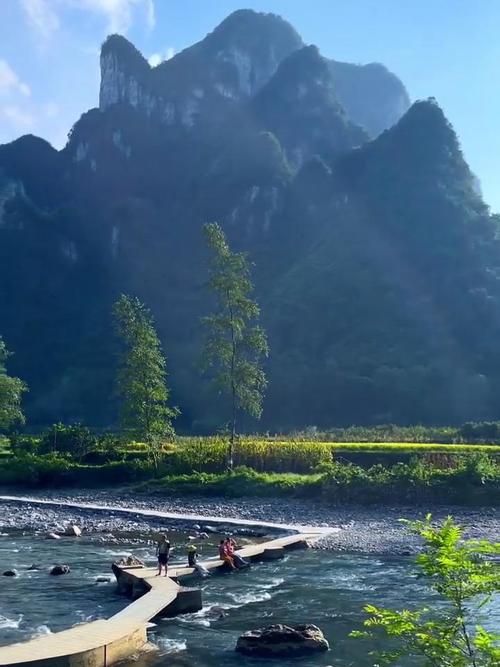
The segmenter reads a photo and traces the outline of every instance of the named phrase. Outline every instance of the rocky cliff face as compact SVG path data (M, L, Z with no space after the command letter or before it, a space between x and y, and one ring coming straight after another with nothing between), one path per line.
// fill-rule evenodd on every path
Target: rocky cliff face
M154 69L124 37L110 36L102 47L100 105L77 120L65 149L58 153L42 140L28 136L0 148L0 332L15 353L10 369L30 384L28 412L35 424L72 419L108 425L116 414L111 400L114 363L110 308L120 292L132 293L146 302L154 314L168 358L175 403L184 410L180 427L197 431L216 429L224 420L220 401L202 384L195 367L201 344L200 316L207 313L206 261L200 226L207 221L220 220L233 246L249 253L254 264L258 298L270 340L269 389L263 427L273 429L374 421L443 422L495 416L500 386L498 339L500 332L500 252L495 221L480 198L453 131L435 101L410 104L403 84L381 65L360 66L328 61L313 46L305 46L293 28L281 18L245 10L233 14L201 41Z
M250 97L270 79L283 59L293 51L301 47L302 41L290 25L277 16L260 14L247 10L241 10L234 13L203 40L155 68L151 68L139 52L122 37L115 35L107 39L102 48L101 67L100 109L105 110L116 103L126 103L135 108L140 109L148 115L156 114L167 124L178 122L190 128L194 123L196 116L201 112L205 98L222 98L225 102L238 101Z
M289 164L296 170L315 154L327 156L361 145L368 140L368 134L360 127L351 121L336 97L335 83L327 62L319 53L317 47L309 46L294 52L281 63L276 73L261 91L256 96L252 105L255 115L263 126L274 132L285 149Z
M123 37L116 35L109 37L103 45L101 55L101 82L99 108L103 111L116 104L125 103L149 116L154 114L168 126L177 123L191 128L200 116L213 115L233 108L234 104L252 98L266 86L286 59L304 46L300 37L288 23L278 16L239 9L231 15L203 40L152 69L143 56ZM381 65L361 66L330 62L332 81L328 81L327 87L333 87L335 99L343 107L353 124L361 125L373 136L395 123L409 106L408 96L401 82Z

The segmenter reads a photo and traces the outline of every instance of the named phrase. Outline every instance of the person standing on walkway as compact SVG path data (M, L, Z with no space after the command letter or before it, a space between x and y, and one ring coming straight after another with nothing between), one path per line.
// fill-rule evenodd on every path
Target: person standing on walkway
M163 567L165 571L164 576L167 576L168 568L168 563L171 545L167 538L167 535L161 534L158 542L156 551L158 562L158 572L156 576L161 576Z

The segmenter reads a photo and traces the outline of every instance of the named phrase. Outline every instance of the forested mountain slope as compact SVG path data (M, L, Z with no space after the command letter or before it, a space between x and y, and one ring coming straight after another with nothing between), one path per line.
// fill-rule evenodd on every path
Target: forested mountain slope
M121 36L110 36L102 47L100 104L77 120L64 150L57 152L43 140L28 135L0 149L0 332L15 354L10 368L31 385L26 407L33 423L80 419L100 426L116 419L111 387L115 365L109 307L120 291L135 294L150 306L157 322L169 363L174 402L182 409L181 427L198 431L216 428L221 422L220 400L200 378L198 369L201 335L200 316L208 312L206 258L200 229L205 221L219 220L235 247L246 250L255 264L257 295L270 339L269 388L262 425L271 429L381 421L443 422L499 416L500 250L497 239L498 222L480 198L453 131L433 99L411 105L403 84L380 64L352 65L324 59L314 46L305 46L296 31L280 17L243 10L233 13L205 39L153 69L133 45Z

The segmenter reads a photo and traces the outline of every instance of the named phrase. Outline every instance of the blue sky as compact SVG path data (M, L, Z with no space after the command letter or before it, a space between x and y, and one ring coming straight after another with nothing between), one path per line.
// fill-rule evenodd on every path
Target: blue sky
M0 0L0 144L30 131L46 138L58 147L62 146L72 125L85 110L97 105L99 81L99 46L109 31L125 34L153 63L168 57L201 38L233 10L243 7L278 13L291 22L306 42L316 44L325 56L357 63L382 62L403 80L413 100L434 95L457 131L467 160L480 179L485 199L496 213L500 210L500 0L244 0L240 2L233 0Z

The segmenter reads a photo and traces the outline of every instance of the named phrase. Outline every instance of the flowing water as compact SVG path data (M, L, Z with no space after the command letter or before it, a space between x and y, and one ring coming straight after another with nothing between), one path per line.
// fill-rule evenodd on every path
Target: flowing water
M329 665L343 667L369 667L375 662L367 653L375 645L348 638L350 630L360 627L363 617L361 609L366 602L407 609L424 603L436 605L437 601L417 578L411 561L406 559L341 554L325 551L293 551L283 560L252 565L249 570L227 575L214 575L198 584L203 588L203 611L160 621L149 635L157 650L125 661L124 667L156 667L167 664L171 667L241 667L271 663L243 657L233 652L237 637L246 630L273 623L313 623L321 627L333 650L317 657L301 659L299 664L304 667L322 667ZM154 564L154 545L144 536L134 540L125 537L118 544L97 536L66 538L57 541L11 533L0 536L0 571L17 568L19 577L2 577L0 583L0 645L63 629L82 622L111 616L129 602L115 593L115 583L111 576L110 563L119 556L132 553ZM184 559L186 534L170 533L170 540L177 547L172 560ZM486 621L490 628L500 628L500 599L496 601ZM48 576L48 569L57 562L70 565L72 573L59 577ZM216 535L210 543L203 543L204 557L215 554ZM279 660L280 666L297 665L297 661ZM109 583L97 583L99 576L110 576ZM28 570L31 564L39 565L39 569Z

